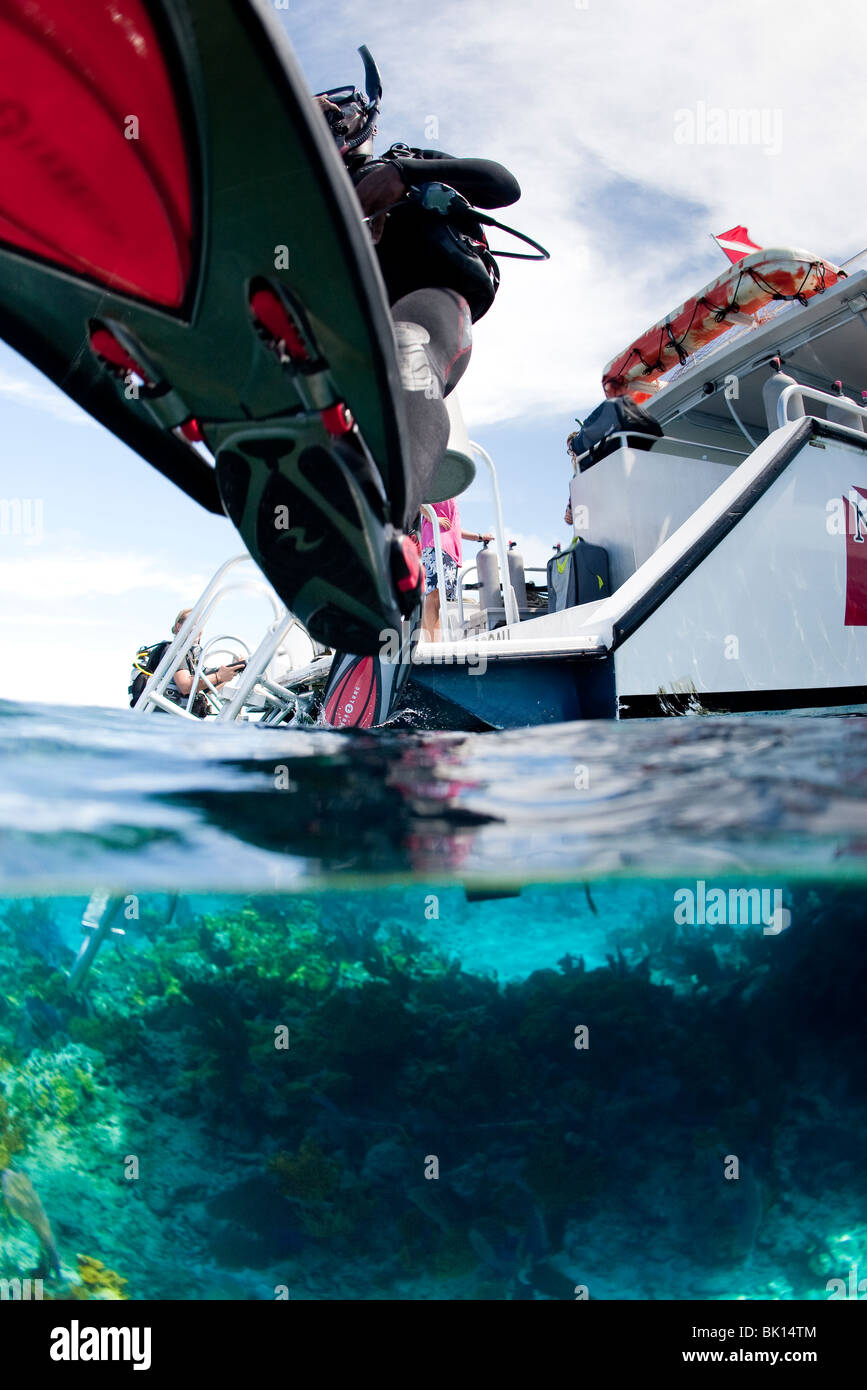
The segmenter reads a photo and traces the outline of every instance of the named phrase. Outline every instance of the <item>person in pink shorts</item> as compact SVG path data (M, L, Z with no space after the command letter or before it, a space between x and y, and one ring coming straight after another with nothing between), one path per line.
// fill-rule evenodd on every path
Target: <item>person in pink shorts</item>
M461 530L460 513L455 498L433 504L440 528L446 596L446 600L455 600L458 576L462 563L462 539L478 542L493 540L491 533L479 534ZM422 625L426 640L440 640L440 600L432 524L427 516L423 515L421 533L422 559L425 572L425 592Z

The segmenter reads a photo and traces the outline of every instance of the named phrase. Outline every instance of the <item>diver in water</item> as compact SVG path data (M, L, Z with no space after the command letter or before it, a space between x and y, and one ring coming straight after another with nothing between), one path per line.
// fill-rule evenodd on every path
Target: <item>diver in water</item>
M499 163L478 158L456 158L437 150L420 150L398 143L376 158L372 148L381 93L378 74L368 51L362 47L367 79L367 96L351 87L327 90L314 98L328 121L355 188L376 249L392 312L410 447L404 529L411 529L421 505L435 494L435 479L448 447L449 419L444 400L466 371L472 344L471 326L492 306L500 273L468 204L487 209L509 206L521 196L515 177Z

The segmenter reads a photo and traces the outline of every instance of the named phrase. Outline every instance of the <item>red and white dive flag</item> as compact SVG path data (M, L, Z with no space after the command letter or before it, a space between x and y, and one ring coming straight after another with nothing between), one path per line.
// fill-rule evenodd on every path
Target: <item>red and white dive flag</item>
M729 230L713 236L724 253L732 263L736 263L754 251L763 249L750 239L747 229L742 226L737 226Z

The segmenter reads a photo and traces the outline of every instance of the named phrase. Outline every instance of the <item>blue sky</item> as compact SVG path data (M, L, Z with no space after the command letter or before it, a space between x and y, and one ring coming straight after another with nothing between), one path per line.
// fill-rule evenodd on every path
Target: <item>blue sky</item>
M313 91L362 79L357 47L367 42L381 67L385 92L378 148L397 140L503 160L518 176L524 196L504 217L551 247L550 264L502 262L503 285L493 310L476 328L474 356L460 393L470 433L492 453L500 473L506 523L532 563L543 564L554 541L567 539L562 517L570 474L564 437L601 398L601 369L616 350L726 267L708 234L742 222L763 246L803 246L838 262L867 246L867 202L859 137L867 125L867 96L853 54L864 50L867 22L862 4L835 0L833 26L819 26L812 2L792 0L783 11L765 0L697 1L687 8L675 0L447 0L434 6L407 0L381 0L375 8L326 0L294 0L279 13ZM139 642L160 639L180 606L193 600L215 568L242 547L230 523L205 514L0 343L0 497L38 500L43 510L40 536L0 534L0 698L117 705L125 703L130 657ZM491 526L486 486L480 481L462 501L463 522L472 530ZM266 611L238 603L220 623L250 638ZM736 140L731 111L763 112L766 138ZM714 111L722 113L722 138L710 139ZM678 138L687 123L695 138Z

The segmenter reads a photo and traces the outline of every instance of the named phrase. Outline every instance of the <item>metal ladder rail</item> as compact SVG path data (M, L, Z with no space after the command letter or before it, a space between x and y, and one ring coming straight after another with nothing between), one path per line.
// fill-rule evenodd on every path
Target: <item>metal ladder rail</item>
M218 601L228 592L244 589L267 593L277 616L279 607L269 585L256 580L227 585L224 580L231 570L242 563L250 561L250 557L245 554L230 559L220 567L192 609L187 619L150 678L133 711L142 714L154 709L162 709L175 716L200 722L189 710L170 701L164 696L163 691L192 642L193 637ZM81 926L85 935L67 979L71 992L80 989L95 960L101 946L110 935L125 935L124 930L115 924L125 899L124 895L112 894L101 890L91 895L82 917ZM190 694L195 693L198 682L194 680ZM287 623L286 618L282 624L277 625L282 629ZM204 653L198 665L204 662Z
M477 562L473 561L462 568L459 574L458 579L457 599L458 605L458 618L461 631L465 630L467 618L464 606L464 589L467 576L473 572L478 570Z
M777 401L777 419L779 427L783 427L792 420L803 417L807 414L804 403L806 399L829 406L852 416L853 422L851 426L841 426L862 434L867 428L867 407L859 405L846 396L837 396L797 382L784 388ZM790 411L789 407L794 401L794 408Z
M469 440L469 449L480 458L487 468L491 486L495 515L495 548L498 560L506 621L508 625L517 625L521 621L514 588L511 584L501 498L496 468L490 456L482 446ZM440 531L433 508L430 504L424 504L420 510L432 523L437 576L440 595L441 624L444 637L459 636L466 620L463 603L463 585L466 575L476 567L475 563L462 567L458 577L458 589L456 609L457 620L455 624L455 605L450 605L445 599L444 572Z
M520 624L520 619L516 596L509 578L508 551L506 545L501 497L495 465L486 450L476 442L470 440L470 448L482 461L488 470L494 504L496 529L494 542L499 564L506 622L508 626Z
M264 673L280 646L295 626L300 626L295 616L284 609L282 616L278 615L272 623L262 641L251 656L245 669L240 675L235 689L225 701L216 717L216 722L233 722L238 719L253 688L257 683L271 685L271 694L282 689L278 684L264 680Z
M83 915L81 925L85 935L75 960L67 976L68 987L73 993L80 988L93 963L100 948L110 934L125 935L125 931L115 925L116 918L125 901L125 896L98 892L91 896Z
M219 713L225 701L218 688L214 685L204 667L205 660L216 652L224 652L228 655L236 655L228 647L220 648L219 643L230 641L243 649L244 660L248 663L251 655L249 648L242 639L232 634L223 634L210 640L202 647L192 678L190 691L185 707L190 714L201 683L206 687L204 693L209 705L214 713Z
M430 521L432 527L438 588L440 596L440 622L441 630L444 639L451 637L453 632L452 615L452 606L446 597L445 578L442 543L438 516L432 504L423 504L420 509L421 513Z
M136 711L142 714L150 713L155 708L194 718L190 712L166 699L164 693L190 646L196 633L201 629L217 603L230 592L246 592L264 593L271 603L275 620L287 611L279 603L270 586L262 579L245 579L228 584L225 579L231 569L242 563L253 563L249 555L244 554L227 560L217 571L191 610L181 629L164 654L135 707Z

